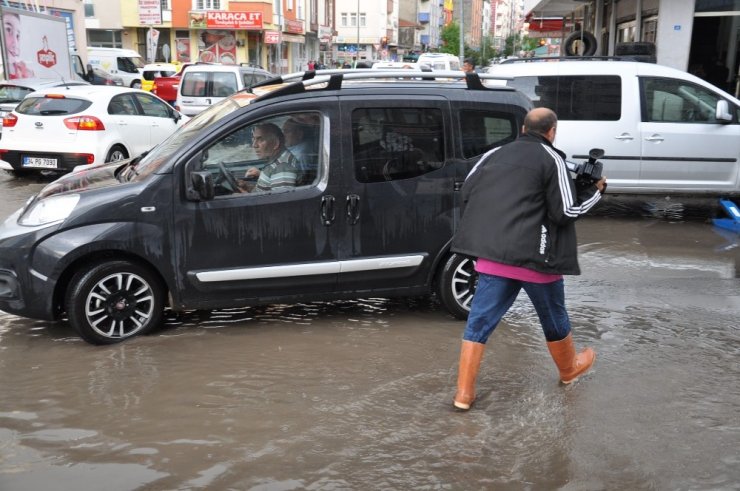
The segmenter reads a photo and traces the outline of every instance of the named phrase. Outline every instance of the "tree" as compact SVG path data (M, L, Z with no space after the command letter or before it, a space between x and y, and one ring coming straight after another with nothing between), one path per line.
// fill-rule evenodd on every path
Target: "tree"
M442 45L439 51L445 53L449 53L455 55L459 55L459 50L460 28L458 23L453 21L442 29L440 36L442 43Z

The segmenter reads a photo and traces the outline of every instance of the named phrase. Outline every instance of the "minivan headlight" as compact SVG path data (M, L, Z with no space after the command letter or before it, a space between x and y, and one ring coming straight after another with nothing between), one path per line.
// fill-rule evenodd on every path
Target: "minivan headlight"
M24 211L18 221L19 224L25 226L39 226L48 224L66 219L71 213L80 199L79 194L68 194L45 198L37 201Z

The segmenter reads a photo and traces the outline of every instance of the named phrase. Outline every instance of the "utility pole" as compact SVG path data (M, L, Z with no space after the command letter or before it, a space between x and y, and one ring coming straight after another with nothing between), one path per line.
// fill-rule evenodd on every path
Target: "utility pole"
M460 25L459 46L459 56L461 63L464 59L464 10L465 0L459 0L460 8L461 6L460 13Z
M356 20L357 24L357 41L355 61L354 68L357 68L357 63L359 62L360 42L360 0L357 0L357 16Z

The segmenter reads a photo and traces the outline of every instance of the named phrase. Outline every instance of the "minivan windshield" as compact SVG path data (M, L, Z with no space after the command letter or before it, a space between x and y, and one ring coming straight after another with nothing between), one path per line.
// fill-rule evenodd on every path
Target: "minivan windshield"
M138 180L159 170L180 147L193 139L200 131L208 128L220 120L249 103L254 97L249 98L239 97L227 98L211 106L195 116L167 139L153 149L136 165L135 174L132 180Z

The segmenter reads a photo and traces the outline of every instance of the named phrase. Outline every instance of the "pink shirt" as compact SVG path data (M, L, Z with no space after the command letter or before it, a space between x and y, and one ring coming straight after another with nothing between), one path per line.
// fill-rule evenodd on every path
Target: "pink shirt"
M476 271L480 273L508 278L533 283L550 283L562 279L562 275L541 273L527 268L509 265L496 262L481 258L476 261Z

